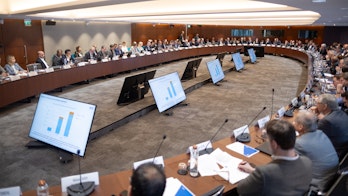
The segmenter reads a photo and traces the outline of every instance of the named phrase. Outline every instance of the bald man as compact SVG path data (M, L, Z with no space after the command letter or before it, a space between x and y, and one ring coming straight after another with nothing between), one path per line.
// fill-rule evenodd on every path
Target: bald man
M36 61L36 63L40 63L42 68L45 69L50 67L45 60L45 55L44 51L38 51L37 53L38 57Z

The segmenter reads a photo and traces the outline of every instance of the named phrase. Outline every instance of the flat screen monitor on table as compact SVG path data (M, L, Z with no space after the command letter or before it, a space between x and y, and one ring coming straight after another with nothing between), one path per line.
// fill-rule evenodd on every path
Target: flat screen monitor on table
M155 100L158 110L160 113L178 104L186 99L186 96L181 83L179 76L177 72L174 72L169 74L150 80L149 81L149 82L153 96Z
M215 84L220 81L224 79L225 76L219 61L220 60L216 59L215 60L207 62L207 67L211 77L213 83Z
M155 70L139 74L132 76L126 77L123 84L119 98L117 102L118 105L126 105L144 98L144 95L149 92L148 91L150 87L149 86L148 80L153 79L156 72L156 70Z
M29 133L29 137L63 150L80 156L84 156L86 149L88 139L92 125L96 109L96 105L49 95L45 94L41 94L34 115Z
M233 53L232 56L233 61L235 65L236 70L238 71L244 68L244 64L241 57L240 53Z

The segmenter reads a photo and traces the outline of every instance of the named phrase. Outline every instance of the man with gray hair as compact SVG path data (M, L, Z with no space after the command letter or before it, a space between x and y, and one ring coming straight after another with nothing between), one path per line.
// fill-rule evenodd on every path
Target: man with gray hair
M312 173L311 190L318 192L326 192L331 185L335 177L338 170L338 157L334 147L328 137L322 131L317 129L317 120L316 116L312 112L306 111L300 111L296 117L293 123L296 130L300 133L300 137L296 138L295 148L296 152L301 155L308 157L312 162Z
M348 150L348 116L341 110L339 110L336 100L335 96L330 94L323 94L318 97L317 103L317 108L319 113L318 118L319 118L318 125L318 129L322 130L330 139L338 155L340 160L344 157Z

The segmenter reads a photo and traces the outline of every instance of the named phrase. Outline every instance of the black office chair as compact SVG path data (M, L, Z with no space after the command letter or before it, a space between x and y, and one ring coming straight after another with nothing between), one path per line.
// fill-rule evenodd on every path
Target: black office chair
M333 185L329 190L326 195L327 196L339 196L348 195L348 171L347 169L343 171L342 170L338 178Z
M222 196L223 193L225 188L223 185L219 185L221 186L218 186L204 194L201 196Z

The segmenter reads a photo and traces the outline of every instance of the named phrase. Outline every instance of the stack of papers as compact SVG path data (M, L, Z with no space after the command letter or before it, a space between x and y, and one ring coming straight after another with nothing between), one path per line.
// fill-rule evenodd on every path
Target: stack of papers
M231 182L229 183L234 184L243 179L247 177L249 174L242 171L238 169L238 165L242 162L242 160L235 157L234 157L218 148L211 153L212 154L207 154L200 156L199 155L198 164L198 170L201 176L207 176L218 175L225 179L225 180ZM221 167L218 166L220 165Z

